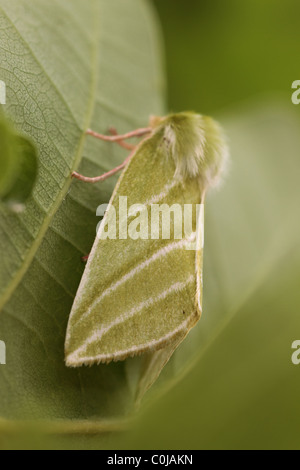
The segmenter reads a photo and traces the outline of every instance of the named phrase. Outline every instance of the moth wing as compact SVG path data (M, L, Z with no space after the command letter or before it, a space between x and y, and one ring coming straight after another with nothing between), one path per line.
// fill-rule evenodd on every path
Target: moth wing
M176 337L165 347L156 351L146 354L143 359L136 395L136 402L139 403L147 391L158 378L162 370L184 338L184 337ZM203 281L203 259L204 237L204 204L202 204L198 216L198 225L196 243L196 298L195 300L198 306L199 317L202 309ZM187 335L189 330L185 331ZM130 362L128 366L130 368Z
M143 229L148 221L148 239L120 239L117 229L116 238L99 239L99 231L93 247L70 314L65 345L66 360L67 366L74 366L119 360L146 352L153 352L181 341L200 317L201 309L202 274L202 250L187 249L196 233L195 219L190 231L180 239L174 238L174 230L171 234L171 239L151 239L151 204L180 204L182 208L186 204L200 204L201 192L198 183L184 184L174 179L175 167L171 159L167 159L161 146L162 136L155 134L141 144L120 177L101 225L100 233L102 238L110 222L117 221L117 228L121 226L130 229L135 217L124 219L120 204L120 200L124 206L126 196L128 209L134 204L143 204L148 210ZM201 223L198 228L198 235L202 235Z

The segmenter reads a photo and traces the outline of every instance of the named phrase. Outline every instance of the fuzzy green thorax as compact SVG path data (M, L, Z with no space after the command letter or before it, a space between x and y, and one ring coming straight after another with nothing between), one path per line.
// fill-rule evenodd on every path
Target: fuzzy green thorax
M195 178L199 179L201 185L204 190L208 187L215 186L218 182L226 164L228 157L228 149L220 127L212 118L191 112L182 112L184 113L171 114L164 118L152 118L150 123L154 129L154 133L161 133L161 138L160 149L163 154L166 154L173 159L176 167L175 177L184 181Z

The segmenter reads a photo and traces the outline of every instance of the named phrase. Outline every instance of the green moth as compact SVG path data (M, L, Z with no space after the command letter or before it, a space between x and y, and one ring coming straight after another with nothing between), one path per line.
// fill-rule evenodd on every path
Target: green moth
M103 217L73 305L68 324L65 346L66 365L72 367L122 360L145 352L148 358L148 370L153 370L151 381L199 319L202 311L202 271L204 228L204 200L207 189L218 182L226 164L228 151L219 126L212 118L190 112L174 114L161 118L151 118L149 127L137 130L121 136L117 135L106 136L89 131L88 133L105 140L114 141L131 150L129 157L120 166L97 178L88 178L75 173L75 177L84 181L98 182L124 168ZM143 137L142 141L135 147L125 142L128 137ZM170 216L170 226L165 229L162 213L164 208ZM183 227L188 218L188 228Z

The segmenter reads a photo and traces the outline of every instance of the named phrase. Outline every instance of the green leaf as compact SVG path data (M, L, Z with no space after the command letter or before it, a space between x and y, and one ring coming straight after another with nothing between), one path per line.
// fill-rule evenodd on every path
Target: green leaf
M6 343L7 364L0 367L0 427L6 429L8 421L19 419L59 421L57 431L101 431L116 429L113 421L131 410L135 391L134 381L128 373L126 362L106 366L68 370L64 363L64 342L67 323L73 300L84 269L80 256L89 253L95 236L98 221L95 215L97 206L108 201L116 179L94 186L72 181L70 175L74 169L88 175L96 175L117 165L127 156L123 149L85 137L85 130L89 127L104 133L112 125L121 133L146 124L151 114L165 114L162 103L163 83L158 35L155 19L146 1L136 0L121 1L91 0L87 3L80 0L53 1L39 0L35 2L0 0L0 77L7 85L6 111L19 130L31 136L39 151L39 171L36 185L23 213L14 214L0 207L0 234L1 252L0 275L0 339Z
M232 110L231 114L220 119L228 133L231 149L232 161L224 187L210 197L206 207L206 221L204 261L204 309L202 319L175 353L156 385L156 402L146 409L126 442L128 448L234 449L299 448L299 393L300 381L299 368L291 363L292 343L299 338L299 321L300 299L299 291L300 259L299 239L300 221L298 216L300 200L299 185L299 121L299 114L285 104L261 100L260 105Z
M23 203L25 203L32 191L37 174L37 154L34 146L29 139L16 133L12 126L7 120L2 112L0 112L0 198L13 208L18 209L22 208Z

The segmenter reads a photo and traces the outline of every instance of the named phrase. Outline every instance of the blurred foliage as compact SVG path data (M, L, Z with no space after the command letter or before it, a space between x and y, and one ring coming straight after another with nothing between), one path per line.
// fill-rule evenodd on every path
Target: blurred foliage
M21 209L31 193L34 185L37 174L37 153L35 148L31 142L25 137L20 135L14 130L12 125L6 118L0 108L0 198L13 209Z
M159 14L163 28L165 41L169 96L169 108L174 111L190 109L203 113L215 113L233 103L265 92L270 93L281 91L288 92L294 79L299 79L299 28L300 2L296 0L263 0L189 0L185 2L178 0L152 0Z

